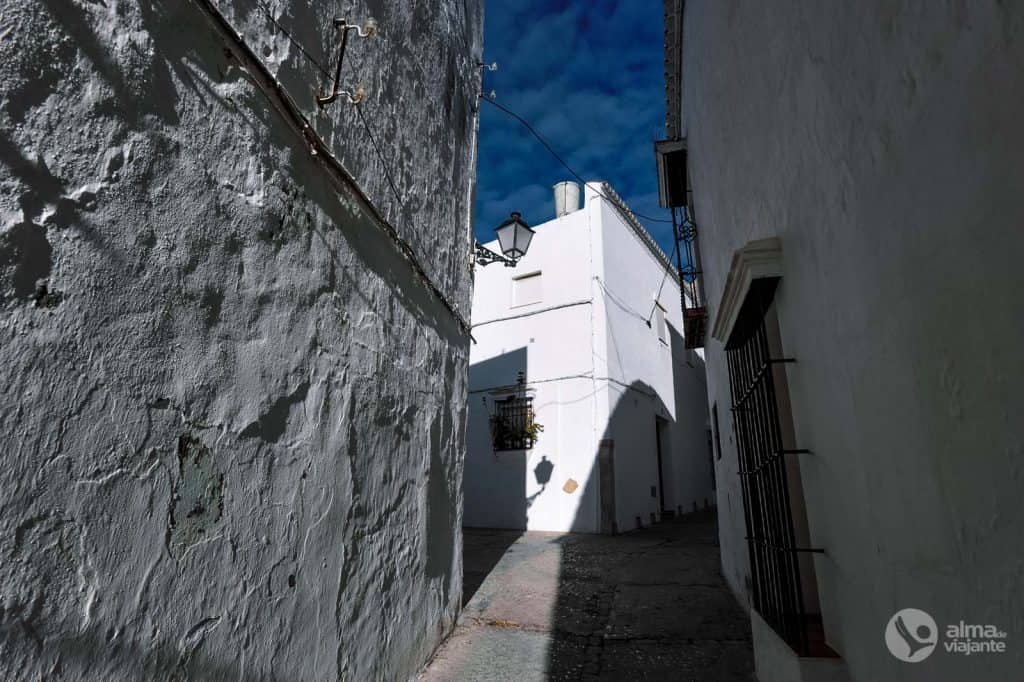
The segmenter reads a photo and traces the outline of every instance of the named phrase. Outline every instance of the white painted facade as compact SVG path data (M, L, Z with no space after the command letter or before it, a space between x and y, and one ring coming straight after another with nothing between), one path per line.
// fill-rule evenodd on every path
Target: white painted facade
M0 397L0 680L305 680L407 680L415 674L455 623L461 601L461 475L464 458L469 337L467 322L472 282L468 267L482 27L482 2L360 3L347 5L351 21L377 20L378 36L348 41L342 87L361 74L369 92L361 111L377 135L372 141L355 110L341 99L323 110L313 98L324 77L270 19L320 60L337 53L339 2L88 2L0 0Z
M846 672L817 668L825 659L807 662L801 674L754 615L759 680L810 680L996 682L1021 679L1024 668L1024 504L1024 396L1024 296L1020 257L1024 250L1021 154L1024 143L1024 6L1000 2L767 3L756 0L685 2L681 104L712 329L706 348L710 405L717 405L723 451L716 462L723 573L743 603L748 603L750 571L724 342L748 282L778 276L774 304L783 353L796 361L785 366L796 445L811 451L798 457L811 546L825 551L812 559L827 644L841 656ZM883 637L890 617L907 606L930 612L942 632L938 648L921 663L904 663L889 653ZM948 624L990 624L1007 635L1005 653L956 654L946 651ZM777 240L770 258L750 257L768 243Z
M661 517L662 508L677 512L705 506L713 498L702 357L683 348L679 289L674 271L641 226L630 224L610 202L607 185L588 183L583 208L537 226L530 250L514 269L496 265L476 269L472 317L475 343L471 348L468 450L464 480L464 525L480 527L523 528L532 530L600 532L602 499L598 454L603 446L614 459L614 519L617 530L627 531ZM488 423L493 404L523 371L543 431L531 451L494 451ZM659 506L657 419L662 419L662 484L663 506ZM659 339L657 306L666 320Z

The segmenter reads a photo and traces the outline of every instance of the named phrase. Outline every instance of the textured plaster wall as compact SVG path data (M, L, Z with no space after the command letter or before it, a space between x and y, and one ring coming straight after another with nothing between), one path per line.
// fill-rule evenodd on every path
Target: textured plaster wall
M782 241L784 274L776 298L785 353L798 361L787 368L798 446L814 451L801 459L812 543L826 551L815 563L828 641L843 655L855 680L1009 680L1024 670L1024 569L1021 540L1024 443L1019 416L1024 408L1018 378L1024 374L1024 308L1021 299L1024 208L1020 188L1024 109L1024 12L1018 3L970 2L773 3L692 1L685 4L684 93L692 175L712 321L717 311L733 250L753 239L777 235ZM966 657L938 651L921 664L905 665L888 654L881 635L894 611L910 606L926 610L940 623L988 623L1008 632L1007 653ZM718 469L724 569L733 586L741 589L746 562L724 356L720 342L708 340L709 398L718 403L724 453Z
M369 214L336 186L251 80L232 41L224 39L192 1L0 0L0 397L0 677L7 679L352 679L405 679L419 667L454 621L460 594L461 481L469 339L421 283ZM427 273L462 311L468 311L472 283L467 265L481 8L476 2L346 3L349 19L377 18L381 34L372 41L349 41L345 81L362 81L371 94L364 106L403 200L395 199L365 131L347 104L318 115L312 97L319 75L251 2L220 0L216 3L298 104L383 214L422 256ZM335 42L332 7L301 0L264 3L326 65Z

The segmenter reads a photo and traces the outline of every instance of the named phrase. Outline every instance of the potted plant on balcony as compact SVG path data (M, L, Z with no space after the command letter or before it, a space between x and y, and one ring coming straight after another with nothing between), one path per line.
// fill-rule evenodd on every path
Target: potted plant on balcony
M532 448L540 433L544 430L544 426L534 421L532 417L532 411L528 411L526 418L513 419L503 414L494 414L490 416L490 432L495 450L509 450L528 449Z

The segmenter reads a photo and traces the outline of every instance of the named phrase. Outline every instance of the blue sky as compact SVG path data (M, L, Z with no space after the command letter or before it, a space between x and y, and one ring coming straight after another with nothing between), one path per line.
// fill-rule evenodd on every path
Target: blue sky
M500 64L497 72L484 71L484 93L496 92L496 100L530 122L583 178L607 180L635 211L668 219L668 211L657 206L657 183L652 141L664 137L663 4L654 0L494 0L486 3L484 61ZM486 242L494 238L493 228L515 209L530 223L537 224L553 218L552 184L573 178L520 124L486 102L481 102L477 201L475 209L477 238ZM673 245L670 225L642 221L664 250L671 255Z

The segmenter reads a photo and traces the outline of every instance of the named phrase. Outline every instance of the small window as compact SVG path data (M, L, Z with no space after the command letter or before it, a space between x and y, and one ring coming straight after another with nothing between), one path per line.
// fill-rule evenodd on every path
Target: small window
M659 193L659 205L663 207L680 207L688 205L687 149L685 140L663 140L655 143L655 150L657 162Z
M513 283L512 306L520 306L542 302L542 272L535 272L514 278Z
M537 433L542 427L535 423L532 396L512 396L506 399L494 401L495 410L490 419L490 427L494 450L525 450L534 447Z
M667 345L669 336L666 315L666 310L662 307L660 303L655 303L655 327L659 340Z

